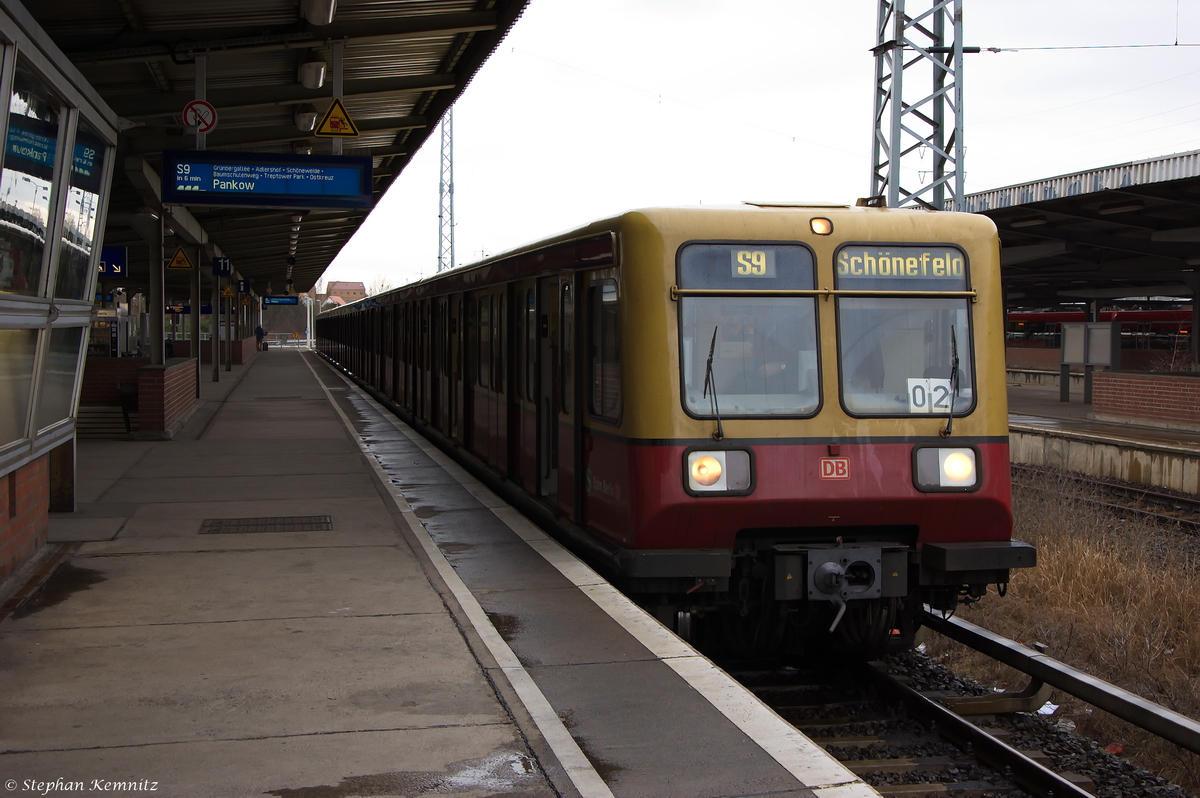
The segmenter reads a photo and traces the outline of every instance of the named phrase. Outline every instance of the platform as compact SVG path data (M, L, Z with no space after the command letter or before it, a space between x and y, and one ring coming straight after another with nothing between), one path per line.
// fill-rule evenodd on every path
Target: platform
M187 796L463 795L774 796L853 798L877 794L423 440L310 353L270 350L206 397L199 413L171 442L80 441L79 513L52 518L52 537L79 547L32 604L0 624L0 664L7 688L0 695L0 773L6 780L157 781L160 794Z
M1090 418L1091 406L1082 403L1078 390L1069 402L1059 402L1059 388L1052 386L1009 384L1008 391L1011 460L1016 463L1062 468L1086 475L1196 494L1200 494L1200 432L1099 421Z

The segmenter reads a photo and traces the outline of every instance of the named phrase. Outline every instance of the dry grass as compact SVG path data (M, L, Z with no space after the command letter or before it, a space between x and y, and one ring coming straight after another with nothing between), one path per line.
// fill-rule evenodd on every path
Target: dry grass
M1086 502L1084 490L1065 479L1042 490L1014 486L1015 537L1038 546L1038 568L1015 573L1007 597L987 596L979 605L960 611L960 616L1013 639L1047 644L1049 655L1188 716L1200 719L1200 696L1195 689L1200 668L1200 572L1200 539L1145 522L1123 519ZM1062 705L1056 717L1072 720L1080 732L1146 768L1194 793L1200 792L1200 758L1178 748L1057 690L1053 701ZM1024 686L1029 678L934 634L927 643L930 655L945 665L984 684L1013 689Z

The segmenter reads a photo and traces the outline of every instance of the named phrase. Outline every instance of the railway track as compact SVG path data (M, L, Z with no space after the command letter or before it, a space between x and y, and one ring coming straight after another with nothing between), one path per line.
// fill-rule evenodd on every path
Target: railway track
M983 730L937 702L944 691L919 690L908 676L890 674L885 663L866 663L833 671L789 669L733 672L734 676L796 728L823 747L887 798L911 798L915 796L968 796L976 798L995 796L1053 796L1057 798L1090 798L1093 785L1085 776L1055 773L1051 757L1041 750L1022 750L1004 740L1013 734L1005 729Z
M1012 464L1013 486L1045 492L1062 492L1052 483L1065 482L1091 492L1092 496L1079 496L1084 501L1132 516L1169 524L1191 533L1200 533L1200 498L1161 491L1127 483L1097 479L1059 470L1016 464Z
M1180 746L1185 751L1200 752L1200 724L1026 647L965 622L929 616L927 623L934 629L1031 676L1030 686L1022 692L997 694L957 677L915 653L895 655L882 662L807 668L729 667L729 672L801 732L818 743L887 798L938 796L1073 798L1152 796L1186 798L1182 790L1100 749L1098 745L1060 729L1034 713L1049 698L1052 685Z

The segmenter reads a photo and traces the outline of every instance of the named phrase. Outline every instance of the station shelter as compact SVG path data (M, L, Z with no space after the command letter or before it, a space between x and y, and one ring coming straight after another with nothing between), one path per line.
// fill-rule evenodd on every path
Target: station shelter
M257 356L254 335L264 305L299 313L298 332L317 311L315 283L519 18L528 0L460 0L380 4L371 0L130 0L112 4L84 0L0 0L0 91L10 98L8 114L0 118L0 140L5 142L0 181L0 580L29 560L45 541L50 511L74 512L75 442L79 434L105 434L116 417L116 438L171 439L196 409L202 380L220 381L232 366Z

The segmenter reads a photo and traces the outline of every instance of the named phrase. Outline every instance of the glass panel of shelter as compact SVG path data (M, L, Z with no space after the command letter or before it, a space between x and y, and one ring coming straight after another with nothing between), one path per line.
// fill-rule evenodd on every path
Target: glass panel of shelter
M63 117L63 104L42 78L22 58L18 57L10 97L7 138L0 180L0 292L39 296L48 229L52 227L51 210L54 168L58 145L60 123Z

